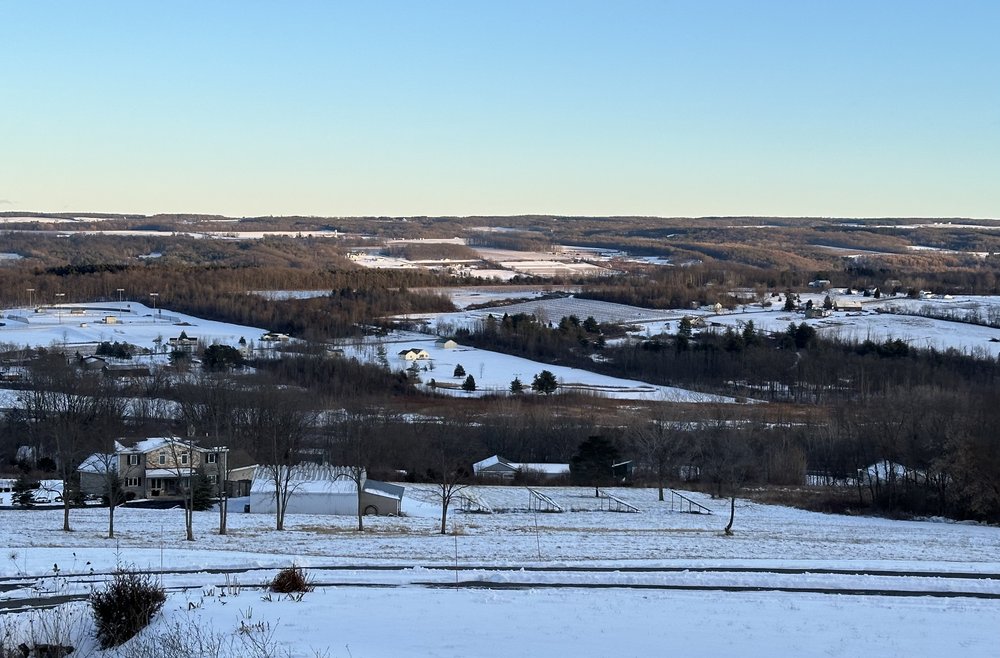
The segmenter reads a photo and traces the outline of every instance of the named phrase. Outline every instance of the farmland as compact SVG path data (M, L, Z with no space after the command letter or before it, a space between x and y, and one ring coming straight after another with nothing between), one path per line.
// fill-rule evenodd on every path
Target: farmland
M291 514L283 532L266 515L242 514L241 499L232 500L228 535L217 535L214 513L195 514L193 544L183 543L181 511L118 508L113 551L106 537L107 507L70 509L72 533L60 532L58 502L0 510L9 537L0 610L14 611L36 590L78 612L90 569L98 580L120 560L162 574L169 603L142 642L166 638L179 623L216 631L239 643L240 628L262 623L294 655L383 655L389 646L445 656L507 654L512 630L557 653L606 656L623 636L648 638L629 647L654 655L666 641L694 656L726 653L745 642L798 655L862 652L883 626L904 630L899 653L936 650L988 656L998 580L995 480L999 296L994 277L995 233L987 226L908 224L726 220L565 219L537 231L538 218L504 218L486 232L481 218L362 219L358 218L59 217L27 219L18 214L0 235L4 403L7 421L0 429L9 485L34 476L55 493L74 490L54 468L106 449L116 437L195 436L247 453L247 459L361 463L375 477L405 486L404 517L366 517L359 533L354 519ZM516 462L578 464L594 441L608 448L599 460L625 468L624 475L600 468L588 488L581 469L555 483L522 473L560 512L534 511L528 488L472 482L469 465L492 454ZM318 588L300 600L267 598L259 584L293 562L312 571ZM655 483L675 487L713 513L687 514L656 498ZM441 535L439 489L448 479L462 488ZM378 634L371 611L392 609L405 632ZM7 613L9 624L30 623L40 612ZM647 628L651 608L668 637ZM486 623L500 610L510 627ZM804 509L763 504L788 499ZM227 583L208 569L230 570ZM16 531L30 514L31 531Z

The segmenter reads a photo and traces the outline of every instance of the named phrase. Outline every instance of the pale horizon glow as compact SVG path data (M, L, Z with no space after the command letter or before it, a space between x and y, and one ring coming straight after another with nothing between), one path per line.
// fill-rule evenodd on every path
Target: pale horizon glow
M500 3L175 2L0 3L0 211L342 216L500 215L1000 218L1000 43L993 32L1000 23L1000 3L974 0L950 5L926 1L846 2L740 1L512 2Z

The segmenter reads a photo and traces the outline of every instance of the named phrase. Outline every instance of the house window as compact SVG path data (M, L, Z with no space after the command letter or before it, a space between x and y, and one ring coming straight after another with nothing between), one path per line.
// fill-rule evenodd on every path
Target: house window
M141 486L141 478L131 477L126 479L126 487L137 487Z
M166 463L166 455L164 454L159 454L158 459L158 464L161 465L165 465Z
M181 456L181 464L183 465L187 465L189 461L189 454L187 453L182 453Z
M207 477L209 483L213 485L217 484L218 480L217 475L215 474L209 474Z
M212 464L213 464L217 463L217 460L218 454L213 452L214 453L208 453L207 456L207 463Z
M131 454L129 455L128 456L128 465L138 465L139 463L139 455L137 454Z

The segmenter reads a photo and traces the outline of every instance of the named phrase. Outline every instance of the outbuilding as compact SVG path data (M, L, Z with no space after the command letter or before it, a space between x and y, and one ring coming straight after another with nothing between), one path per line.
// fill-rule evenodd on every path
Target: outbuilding
M287 513L354 516L358 511L358 498L357 485L351 477L351 469L326 465L300 464L293 467L289 479ZM361 508L364 514L379 515L400 515L404 487L368 479L366 474L362 474ZM276 510L275 485L272 467L257 467L250 490L249 509L250 513L274 514Z

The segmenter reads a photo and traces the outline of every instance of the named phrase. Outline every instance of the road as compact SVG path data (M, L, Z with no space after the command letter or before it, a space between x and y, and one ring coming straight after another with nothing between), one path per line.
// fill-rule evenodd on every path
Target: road
M433 565L333 566L310 566L307 571L313 588L361 587L390 587L510 589L609 589L745 592L783 592L830 595L1000 599L1000 573L942 572L871 569L712 567L626 567L546 566L524 567L437 564ZM42 577L0 577L0 614L50 608L70 602L86 600L93 589L101 586L111 573L61 573ZM209 569L150 570L168 592L195 590L236 593L246 590L264 590L277 569L236 567Z

